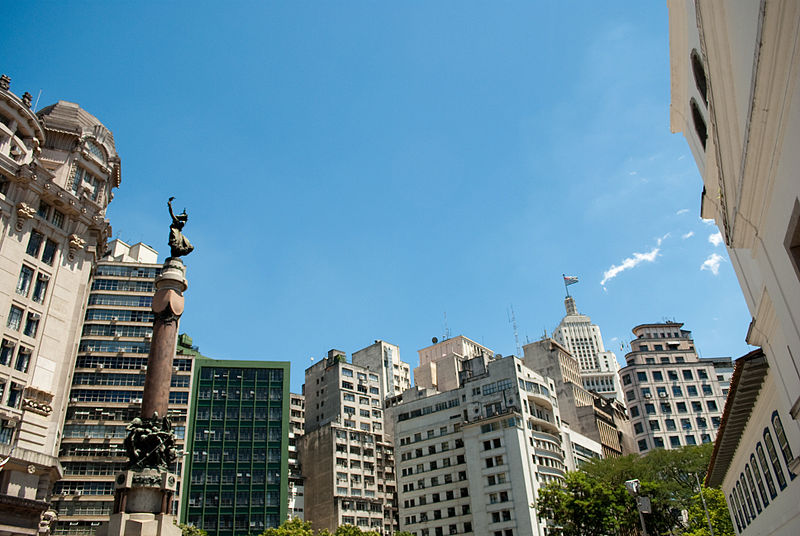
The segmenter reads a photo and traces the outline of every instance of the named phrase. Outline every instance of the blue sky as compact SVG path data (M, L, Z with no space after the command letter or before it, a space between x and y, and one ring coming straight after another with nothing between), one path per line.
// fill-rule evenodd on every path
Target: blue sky
M190 284L182 327L211 358L291 360L293 389L300 389L303 370L332 347L352 353L380 338L400 345L402 358L417 366L417 351L449 328L506 355L515 350L508 310L513 304L522 344L552 330L564 314L562 272L582 280L570 288L581 310L601 326L607 346L622 359L633 325L669 319L685 322L703 356L743 355L749 316L724 246L712 239L718 228L699 220L701 180L683 137L669 133L669 69L667 16L665 3L421 2L19 3L0 20L1 71L10 76L14 93L41 94L39 108L61 99L78 102L114 132L124 179L108 212L116 238L151 244L165 257L169 220L164 203L173 194L191 216L185 232L197 249L187 260Z

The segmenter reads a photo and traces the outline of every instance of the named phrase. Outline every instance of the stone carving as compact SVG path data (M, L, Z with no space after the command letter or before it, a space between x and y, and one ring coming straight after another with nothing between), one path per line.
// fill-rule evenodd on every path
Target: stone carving
M69 235L69 245L70 249L80 250L84 248L86 241L76 234Z
M53 410L52 406L30 399L23 399L22 406L25 409L46 416L50 414Z
M36 210L31 206L24 202L19 202L17 205L17 216L16 227L17 231L22 231L25 221L33 218L36 214Z
M7 90L9 90L10 86L10 79L7 75L3 74L0 78L0 89Z
M187 238L183 235L182 230L188 219L188 214L184 211L176 216L173 211L172 202L175 198L171 196L168 201L169 212L173 222L170 226L170 234L168 244L171 249L171 257L175 258L187 255L192 252L194 248Z
M166 417L160 418L157 412L150 418L135 418L127 427L128 435L124 441L124 445L129 459L128 465L130 469L140 471L144 469L156 469L162 471L168 471L170 467L174 466L179 456L179 451L176 446L174 434L172 430L170 420Z
M39 536L43 536L50 535L53 527L58 518L57 512L51 509L49 509L42 514L39 525L39 530L38 532Z
M32 106L32 95L28 92L27 91L23 94L22 99L22 101L25 106L29 108Z

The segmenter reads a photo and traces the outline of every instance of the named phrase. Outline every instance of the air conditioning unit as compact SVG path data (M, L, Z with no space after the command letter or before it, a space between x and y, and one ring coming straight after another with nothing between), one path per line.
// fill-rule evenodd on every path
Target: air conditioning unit
M666 392L660 392L659 395L661 398L667 398L667 396L668 396Z
M644 395L646 399L651 399L652 397L653 396L649 393L648 393Z
M142 365L141 368L142 371L147 371L147 365Z

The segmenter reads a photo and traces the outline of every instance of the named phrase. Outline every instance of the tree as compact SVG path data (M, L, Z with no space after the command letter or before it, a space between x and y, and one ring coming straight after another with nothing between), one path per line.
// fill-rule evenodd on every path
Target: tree
M178 526L181 530L183 536L207 536L207 532L194 526L195 525L178 524Z
M702 487L703 494L715 536L735 536L733 526L723 493L720 489ZM688 529L684 536L711 536L708 527L708 522L699 492L698 494L692 497L692 503L688 510Z
M540 489L535 507L542 515L551 519L559 526L559 531L562 536L601 536L617 532L619 526L617 519L624 512L611 486L582 472L568 472L564 483L553 482Z
M298 518L293 518L283 522L279 527L266 529L260 536L315 536L311 527L311 523L302 520Z

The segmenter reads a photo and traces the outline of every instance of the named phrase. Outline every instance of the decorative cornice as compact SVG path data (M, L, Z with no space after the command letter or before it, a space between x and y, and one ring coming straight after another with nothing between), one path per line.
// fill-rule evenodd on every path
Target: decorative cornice
M33 218L36 214L36 210L32 207L24 202L20 202L16 205L17 213L17 217L16 226L17 231L21 231L26 221Z

